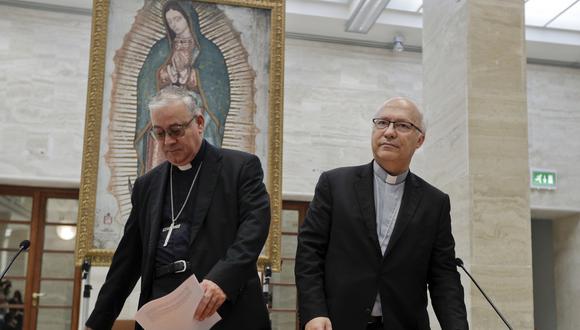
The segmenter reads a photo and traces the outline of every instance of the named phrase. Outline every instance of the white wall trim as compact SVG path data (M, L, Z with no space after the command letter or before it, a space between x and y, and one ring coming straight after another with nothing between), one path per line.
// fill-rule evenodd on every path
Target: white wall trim
M313 194L300 193L296 192L283 192L283 200L286 201L291 201L308 202L312 201L313 197Z
M24 177L14 176L0 175L0 184L5 185L22 186L33 187L56 188L80 188L80 179L78 180L54 177Z

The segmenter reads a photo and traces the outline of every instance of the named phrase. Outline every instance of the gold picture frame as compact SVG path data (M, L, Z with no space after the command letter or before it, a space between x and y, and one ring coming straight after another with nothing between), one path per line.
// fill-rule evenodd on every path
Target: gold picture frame
M163 37L163 22L159 11L166 2L178 2L196 12L196 23L200 34L206 36L203 31L226 30L230 39L229 44L224 44L229 37L219 36L207 37L223 55L227 67L229 95L240 94L235 88L244 88L253 98L231 100L225 115L221 139L222 146L252 151L252 147L264 165L265 183L270 196L272 217L269 235L258 263L259 268L269 264L275 272L280 270L280 227L282 203L282 145L283 99L284 26L285 0L203 0L199 1L167 0L94 0L93 7L89 73L79 205L78 225L75 258L76 264L80 266L87 257L94 266L108 266L112 261L114 237L122 236L122 226L126 220L131 183L145 168L137 153L131 150L121 151L123 164L114 167L120 156L114 154L121 148L111 147L117 141L125 141L130 134L136 142L139 123L139 84L135 78L138 72L140 80L145 63L154 63L147 58L152 56L153 48ZM250 26L245 20L246 16L260 21L247 37L238 30ZM235 126L239 120L241 127L250 127L246 132ZM130 23L127 19L127 12L135 14ZM235 107L247 112L239 115ZM223 16L220 22L209 21ZM210 25L220 23L219 29ZM109 206L117 211L107 211ZM240 77L233 76L239 71ZM254 121L249 126L247 120Z

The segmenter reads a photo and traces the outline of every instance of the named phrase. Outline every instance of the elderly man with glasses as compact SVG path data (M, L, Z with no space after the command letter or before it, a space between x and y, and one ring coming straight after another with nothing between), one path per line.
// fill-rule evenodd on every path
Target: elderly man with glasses
M270 222L269 198L263 183L263 171L259 160L256 156L242 152L216 148L203 139L204 125L203 110L197 107L189 91L172 85L161 90L149 103L152 125L151 133L167 160L136 180L132 194L132 210L126 224L123 236L115 253L105 282L99 294L94 310L86 324L88 329L110 329L137 280L141 278L139 306L168 294L193 274L200 280L204 295L197 308L192 308L190 317L202 321L217 312L223 318L211 329L270 329L268 313L262 298L260 282L256 270L256 263L267 236Z
M316 187L315 194L299 233L295 268L301 326L308 330L347 330L380 329L397 330L430 329L427 307L427 287L430 294L433 307L442 329L459 330L468 329L463 289L455 264L454 240L451 232L450 203L448 196L408 170L414 153L425 141L425 127L421 113L415 104L407 99L398 97L386 101L374 116L371 143L374 160L365 165L335 169L322 174Z

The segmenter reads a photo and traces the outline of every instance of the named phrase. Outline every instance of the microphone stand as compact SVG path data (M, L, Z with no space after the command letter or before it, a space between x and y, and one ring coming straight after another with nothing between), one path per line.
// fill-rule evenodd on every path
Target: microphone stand
M82 265L82 277L81 281L85 281L83 292L83 300L82 323L83 327L86 322L89 315L89 310L90 294L92 289L92 285L90 283L90 274L91 262L89 258L85 258Z
M266 265L264 271L264 278L262 288L262 293L264 301L269 312L272 307L272 295L270 283L271 278L272 274L272 270L270 265ZM272 325L272 321L269 319L270 326Z
M474 278L471 275L464 267L463 261L459 258L456 258L455 261L457 266L459 266L466 273L482 294L498 315L508 328L508 329L513 330L513 329L508 322L503 316L483 290L478 284Z
M270 266L268 265L266 266L265 267L264 276L264 280L262 288L263 298L266 305L268 309L272 308L272 294L270 286L270 282L272 274L272 270Z

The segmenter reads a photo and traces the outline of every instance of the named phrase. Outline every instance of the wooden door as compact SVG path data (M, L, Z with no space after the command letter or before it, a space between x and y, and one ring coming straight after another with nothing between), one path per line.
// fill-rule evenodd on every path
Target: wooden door
M80 282L79 275L74 266L74 249L76 230L76 220L78 205L78 189L58 189L0 186L0 266L3 270L18 248L21 241L27 239L31 242L29 250L18 257L0 285L0 304L5 301L4 310L0 307L0 318L4 321L0 329L21 329L66 330L77 328L73 321L78 313L78 301L73 302L74 292Z
M270 309L270 316L272 323L272 328L280 330L298 330L299 328L297 313L296 287L294 277L294 268L298 230L303 221L310 202L294 201L283 201L281 223L281 272L273 274L270 284L272 293L272 305Z

